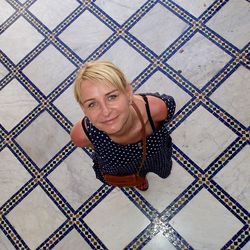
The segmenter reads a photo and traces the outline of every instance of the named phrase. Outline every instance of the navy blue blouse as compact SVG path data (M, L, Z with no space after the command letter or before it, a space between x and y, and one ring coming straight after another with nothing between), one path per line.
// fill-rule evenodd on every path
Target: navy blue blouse
M94 147L94 151L92 158L94 163L93 168L98 179L105 183L102 174L119 175L127 175L136 173L138 171L142 157L142 141L135 143L124 145L116 143L110 139L108 135L94 126L86 116L85 119L85 131ZM148 172L152 172L165 179L170 173L172 165L171 154L172 156L172 141L169 134L168 125L174 114L175 110L175 102L173 97L164 94L160 95L159 93L147 93L146 95L151 95L162 99L166 103L168 110L168 115L167 119L161 122L160 128L154 131L151 135L147 136L147 157L142 168L141 169L139 174L145 177ZM151 116L149 112L147 116Z

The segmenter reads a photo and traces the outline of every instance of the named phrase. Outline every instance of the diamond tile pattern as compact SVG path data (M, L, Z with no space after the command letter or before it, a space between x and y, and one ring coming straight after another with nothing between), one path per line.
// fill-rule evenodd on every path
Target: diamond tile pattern
M136 1L72 0L59 1L39 0L0 0L0 249L202 249L249 249L249 181L249 137L250 35L249 31L250 17L250 4L248 0L140 0ZM150 186L148 192L140 192L133 188L118 189L103 185L94 176L89 149L77 149L70 141L70 129L75 122L85 116L74 100L72 86L76 72L82 63L96 59L107 59L112 61L124 71L136 92L157 92L172 95L177 103L176 115L169 125L173 140L173 169L169 178L161 179L151 172L148 176Z

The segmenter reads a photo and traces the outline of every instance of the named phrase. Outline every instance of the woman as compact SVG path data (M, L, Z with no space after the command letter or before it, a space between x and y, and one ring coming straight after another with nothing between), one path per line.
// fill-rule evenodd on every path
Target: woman
M75 98L80 105L85 115L84 119L76 123L71 130L71 138L74 144L79 147L86 147L90 146L94 149L93 158L96 177L104 183L112 185L119 185L110 182L106 175L128 177L132 174L138 174L141 181L134 184L138 189L144 191L148 189L148 182L145 175L149 172L153 172L165 179L171 173L172 162L171 158L172 150L171 138L168 133L168 123L173 116L175 109L175 104L174 99L170 96L157 94L134 94L132 89L121 70L109 61L92 61L84 65L79 72L76 79L74 87Z

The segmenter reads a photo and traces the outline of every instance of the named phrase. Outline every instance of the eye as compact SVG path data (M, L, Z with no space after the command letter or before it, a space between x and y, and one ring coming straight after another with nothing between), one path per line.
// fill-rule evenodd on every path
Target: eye
M109 102L110 101L114 100L119 96L117 94L113 94L109 96L108 97Z
M94 108L96 105L96 103L94 102L92 102L88 104L88 108Z

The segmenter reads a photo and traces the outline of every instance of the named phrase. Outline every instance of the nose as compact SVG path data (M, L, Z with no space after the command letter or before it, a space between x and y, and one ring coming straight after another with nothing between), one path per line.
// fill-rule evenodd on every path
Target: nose
M103 103L101 106L101 114L105 116L109 116L110 112L110 109L106 103Z

